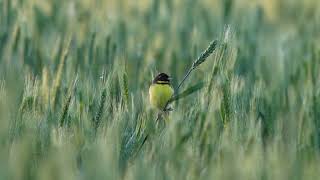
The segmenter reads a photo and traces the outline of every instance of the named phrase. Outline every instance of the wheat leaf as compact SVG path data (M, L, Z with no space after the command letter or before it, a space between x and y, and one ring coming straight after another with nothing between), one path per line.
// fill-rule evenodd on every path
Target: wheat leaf
M205 84L204 82L200 82L196 84L186 89L186 90L179 94L174 96L169 102L170 103L177 100L185 97L192 94L197 91L203 88Z

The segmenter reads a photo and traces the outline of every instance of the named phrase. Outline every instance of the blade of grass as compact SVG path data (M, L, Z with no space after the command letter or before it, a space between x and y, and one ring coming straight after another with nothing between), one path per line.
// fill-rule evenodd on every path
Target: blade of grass
M204 82L200 82L188 88L181 93L174 96L169 100L169 103L171 103L180 99L188 96L203 88L205 84Z

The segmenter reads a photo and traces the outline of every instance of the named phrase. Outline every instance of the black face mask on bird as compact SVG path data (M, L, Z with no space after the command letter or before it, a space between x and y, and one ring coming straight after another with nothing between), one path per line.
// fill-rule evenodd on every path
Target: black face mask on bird
M170 76L165 73L161 73L157 75L152 82L154 84L170 84L170 80L171 80Z

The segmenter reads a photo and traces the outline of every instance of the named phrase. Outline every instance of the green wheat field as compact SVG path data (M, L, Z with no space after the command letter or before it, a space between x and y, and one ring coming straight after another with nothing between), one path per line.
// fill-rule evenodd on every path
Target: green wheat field
M89 179L188 180L216 179L257 180L280 180L319 179L320 175L320 0L67 0L0 0L0 179L25 180ZM152 79L161 71L173 76L172 85L176 88L197 58L206 50L211 42L215 42L214 51L203 63L197 66L179 89L183 96L170 104L172 109L167 120L157 120L157 111L150 107L148 92Z

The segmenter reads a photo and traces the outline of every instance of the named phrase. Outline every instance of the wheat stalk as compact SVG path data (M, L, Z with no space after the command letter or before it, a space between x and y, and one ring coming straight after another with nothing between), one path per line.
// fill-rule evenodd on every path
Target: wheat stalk
M67 41L67 43L60 58L60 62L59 63L58 68L55 79L54 78L53 86L52 103L53 107L55 107L58 96L59 92L58 94L61 84L62 77L63 71L63 67L64 69L65 62L69 53L70 46L72 38L71 39L71 35L70 37Z
M71 101L73 95L76 89L77 84L78 80L78 75L76 75L76 77L74 81L73 82L72 86L70 87L68 96L64 105L63 108L61 116L59 123L59 126L62 127L65 123L66 116L67 116Z
M191 72L204 62L213 52L215 50L218 43L218 42L219 41L215 40L211 42L205 51L204 50L193 63L189 70L187 72L182 80L179 84L175 91L175 93L166 104L163 110L164 112L169 110L168 107L168 105L172 102L173 102L174 97L177 96L180 88L189 76L190 76ZM160 116L158 116L157 120L158 120Z
M107 92L107 88L105 87L106 85L106 74L105 70L103 70L101 78L102 82L102 83L104 87L102 90L101 94L100 99L98 110L94 118L93 119L93 120L95 131L96 132L100 124L101 118L102 118L105 105L106 98Z

